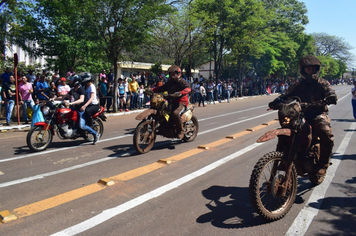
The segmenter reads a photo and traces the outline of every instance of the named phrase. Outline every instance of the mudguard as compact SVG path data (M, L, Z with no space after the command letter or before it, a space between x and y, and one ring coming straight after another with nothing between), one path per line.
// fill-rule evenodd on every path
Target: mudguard
M49 130L51 130L51 131L54 136L54 131L52 126L50 126L48 127L48 123L44 122L37 122L33 125L36 126L43 126L45 130L46 128L47 130L47 126Z
M267 132L259 138L256 142L259 143L268 141L275 138L276 137L280 135L289 136L291 136L291 130L287 128L280 128L282 129L277 129L271 130Z
M153 115L157 114L157 110L153 109L148 109L142 112L138 115L137 115L135 119L138 120L142 120L152 114L155 114Z

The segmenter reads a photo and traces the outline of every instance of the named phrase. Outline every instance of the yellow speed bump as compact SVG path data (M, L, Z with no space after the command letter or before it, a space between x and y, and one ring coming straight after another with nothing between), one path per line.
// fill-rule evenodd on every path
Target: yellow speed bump
M3 211L1 211L0 214L0 218L2 223L5 223L13 221L17 219L17 216L9 211L7 210Z
M170 164L174 163L173 162L172 160L166 159L162 159L158 160L159 163Z
M115 184L116 183L112 180L108 178L105 178L101 179L97 182L106 186L111 186Z

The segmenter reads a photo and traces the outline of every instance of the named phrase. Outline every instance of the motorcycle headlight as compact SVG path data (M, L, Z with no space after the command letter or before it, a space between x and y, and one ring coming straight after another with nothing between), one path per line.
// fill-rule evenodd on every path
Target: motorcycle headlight
M45 116L49 115L50 110L49 107L45 106L42 108L42 111Z

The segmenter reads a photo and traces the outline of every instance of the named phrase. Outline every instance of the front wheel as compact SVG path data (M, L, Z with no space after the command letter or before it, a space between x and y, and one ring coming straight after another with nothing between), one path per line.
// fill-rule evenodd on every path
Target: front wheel
M47 130L42 126L33 126L29 131L27 135L26 141L28 146L31 150L36 152L45 150L52 141L53 137L51 130Z
M144 120L139 123L134 132L133 140L133 144L137 152L141 153L141 154L149 152L152 148L155 142L156 138L156 134L153 126L154 122L151 120Z
M192 116L191 120L185 123L184 126L185 130L185 134L183 139L185 142L189 142L193 141L196 137L198 133L199 127L198 119L194 116Z
M257 213L267 220L272 221L278 220L284 217L288 212L292 206L295 200L297 191L297 173L293 164L290 177L288 183L281 185L286 182L285 169L286 162L283 159L283 153L275 151L266 154L261 158L259 160L256 164L251 175L249 186L249 192L252 205ZM287 189L285 194L282 193L285 185Z
M92 123L91 128L97 132L100 136L100 138L102 137L104 130L104 126L101 120L99 119L93 119ZM93 142L94 137L92 137L94 136L88 133L89 132L84 132L83 138L87 141L89 142Z

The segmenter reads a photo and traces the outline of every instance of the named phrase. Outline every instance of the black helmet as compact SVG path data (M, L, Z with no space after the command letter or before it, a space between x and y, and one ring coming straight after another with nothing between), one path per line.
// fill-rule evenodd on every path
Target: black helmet
M91 73L89 72L82 72L84 73L80 73L80 75L82 79L82 83L85 84L87 82L93 82L93 77Z
M303 57L299 62L299 70L300 74L304 77L304 79L308 82L316 81L318 79L320 72L320 68L321 64L320 60L316 57L312 55L310 55ZM316 67L316 71L314 74L310 75L309 75L305 72L305 68L309 66L314 66Z
M70 83L72 87L76 87L75 86L82 83L82 79L81 76L77 75L73 75L69 81L73 81Z

